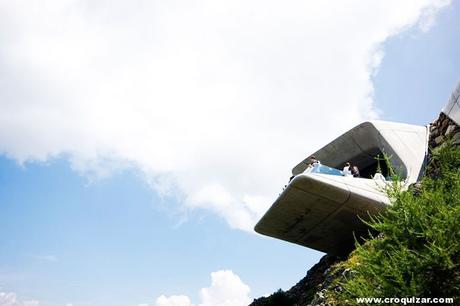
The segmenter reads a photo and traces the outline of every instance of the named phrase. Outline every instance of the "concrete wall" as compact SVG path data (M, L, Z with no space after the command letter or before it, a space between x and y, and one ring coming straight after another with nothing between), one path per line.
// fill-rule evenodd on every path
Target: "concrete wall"
M453 91L449 98L448 102L442 110L442 112L454 122L458 125L460 125L460 82L459 82L456 87Z
M455 145L460 146L460 127L457 123L442 112L436 120L431 123L429 128L430 130L430 138L429 145L432 149L443 144L447 139L451 139Z

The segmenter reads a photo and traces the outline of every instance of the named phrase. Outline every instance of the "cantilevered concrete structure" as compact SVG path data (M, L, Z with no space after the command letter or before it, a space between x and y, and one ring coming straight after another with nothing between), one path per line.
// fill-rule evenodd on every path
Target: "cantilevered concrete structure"
M418 180L423 170L427 150L428 136L427 127L380 121L368 121L355 127L313 154L325 167L309 168L310 160L306 159L293 168L292 173L294 177L271 207L254 228L259 233L281 239L328 253L339 253L353 244L353 233L358 236L367 230L360 218L367 219L369 215L381 211L389 202L384 190L387 183L383 177L387 175L387 169L383 166L382 175L375 176L377 169L377 156L383 153L389 156L393 167L401 176L402 184L406 187ZM342 169L347 161L359 167L362 178L346 177L333 168Z

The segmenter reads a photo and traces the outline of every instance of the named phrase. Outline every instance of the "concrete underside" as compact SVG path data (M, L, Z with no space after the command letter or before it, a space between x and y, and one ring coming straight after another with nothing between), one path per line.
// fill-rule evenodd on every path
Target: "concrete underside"
M359 218L368 219L369 213L374 214L382 210L388 203L388 199L382 191L384 184L374 180L311 173L297 175L290 183L263 217L254 228L258 233L287 241L331 254L336 254L353 245L354 238L353 233L358 237L367 232L367 228Z

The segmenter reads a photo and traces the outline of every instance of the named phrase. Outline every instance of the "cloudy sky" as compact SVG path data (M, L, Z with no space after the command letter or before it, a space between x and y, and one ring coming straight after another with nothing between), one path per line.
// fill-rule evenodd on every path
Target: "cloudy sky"
M459 4L445 0L417 1L229 1L213 0L193 1L17 0L0 2L0 306L102 306L107 305L192 306L242 306L259 296L294 285L321 256L319 252L255 234L252 229L286 183L292 167L309 154L361 121L376 118L424 125L436 117L459 78L460 54Z

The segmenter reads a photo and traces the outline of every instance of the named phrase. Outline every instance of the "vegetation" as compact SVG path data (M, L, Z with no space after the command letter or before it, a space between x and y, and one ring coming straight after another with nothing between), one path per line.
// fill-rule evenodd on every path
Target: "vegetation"
M294 299L281 289L280 289L268 297L259 298L261 299L255 299L254 303L257 303L257 305L264 306L292 306L296 303L294 303Z
M379 234L366 240L364 244L358 244L347 260L335 267L336 271L349 271L335 281L335 285L328 289L326 295L328 302L334 305L345 305L356 304L356 297L448 297L460 302L460 150L448 143L432 151L432 157L425 177L416 189L401 191L400 186L395 182L388 192L393 204L384 214L373 218L368 225Z

